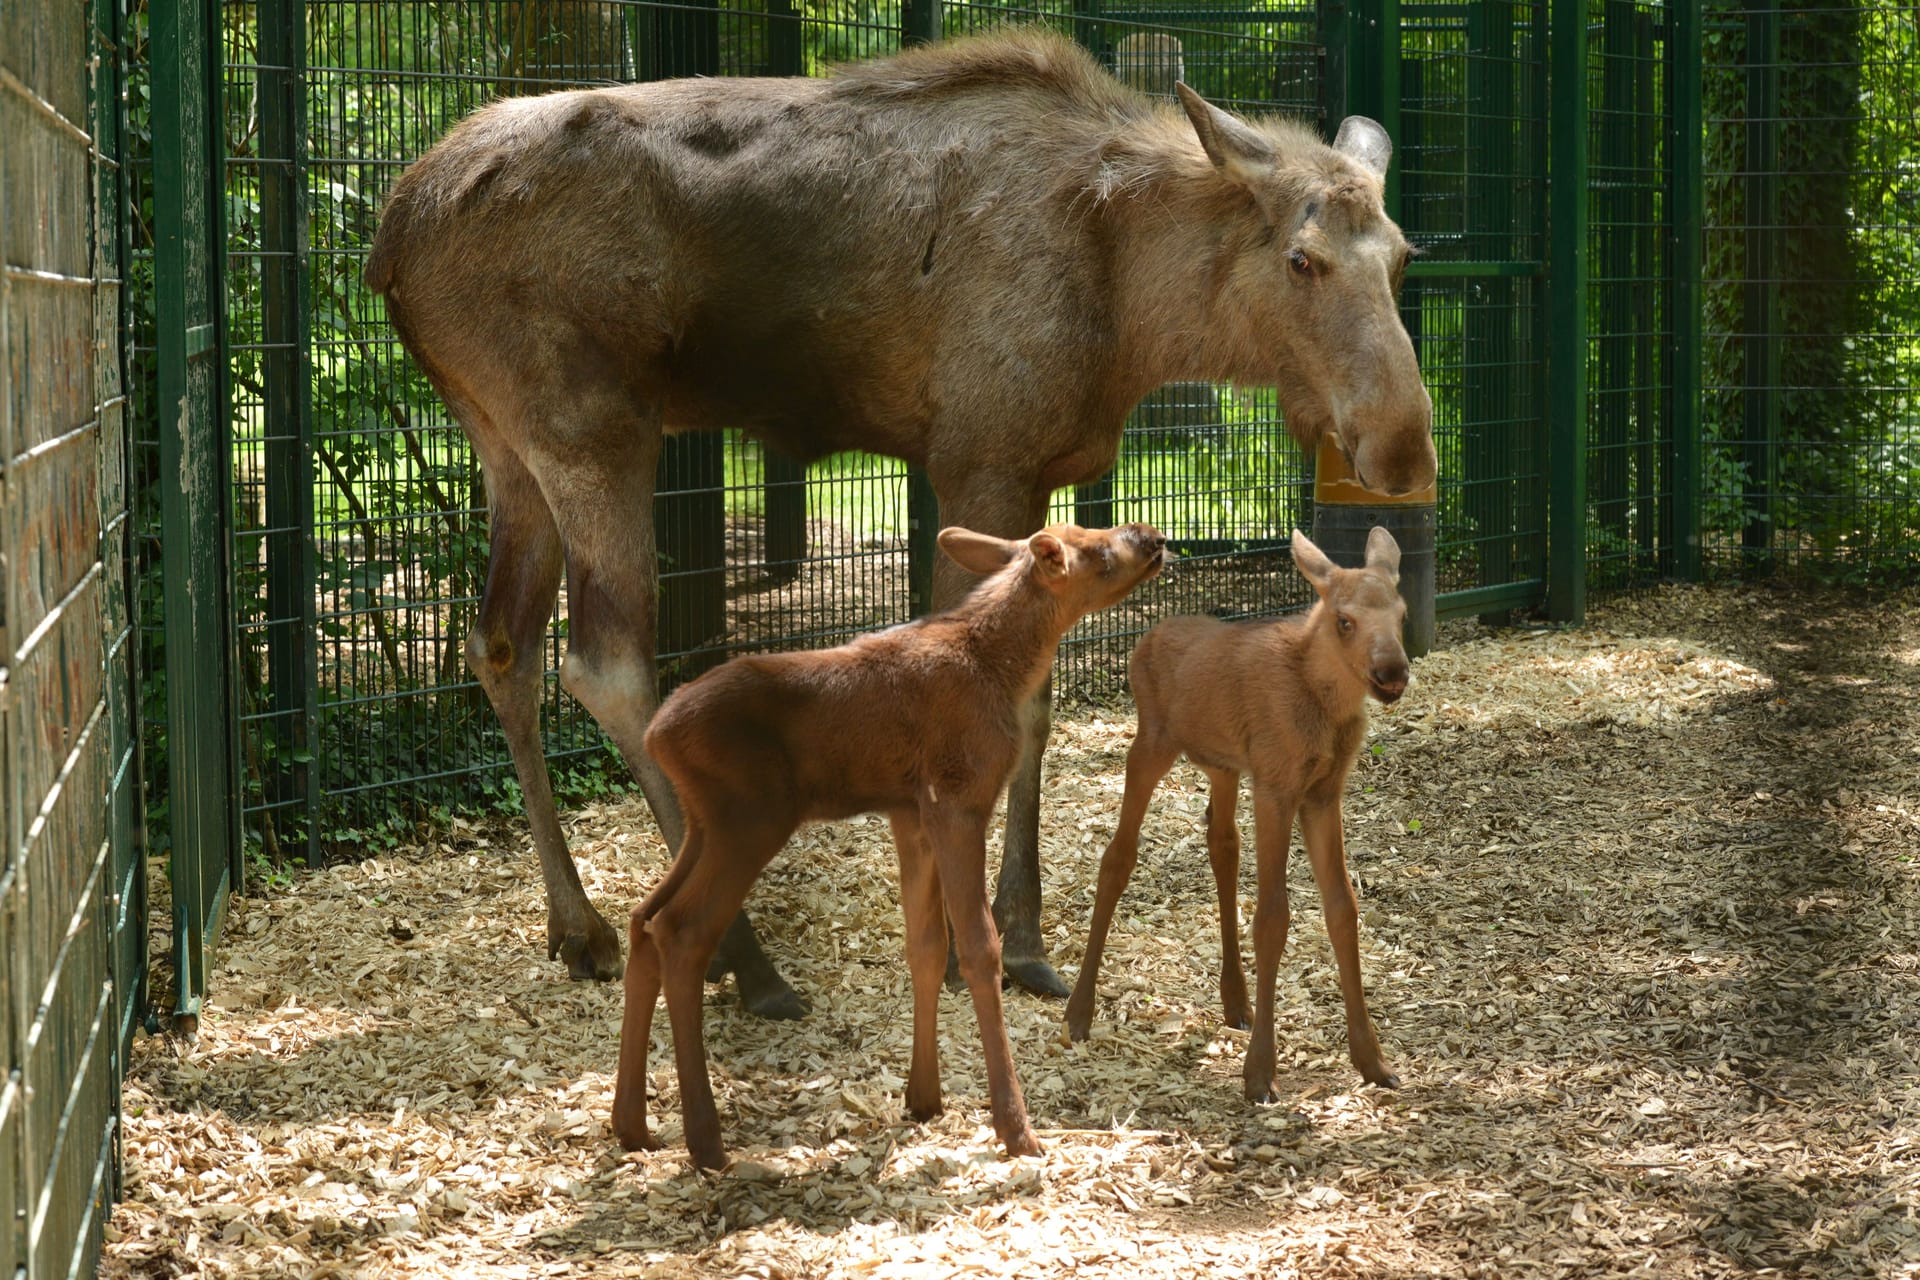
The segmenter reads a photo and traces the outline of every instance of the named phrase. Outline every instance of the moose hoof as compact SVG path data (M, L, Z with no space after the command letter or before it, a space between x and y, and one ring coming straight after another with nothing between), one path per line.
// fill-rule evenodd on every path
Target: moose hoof
M750 983L744 978L739 979L741 1002L749 1013L757 1017L770 1020L798 1020L804 1018L810 1010L806 1001L788 984L775 973L760 981Z
M1057 998L1067 998L1071 992L1050 964L1043 959L1011 960L1003 962L1003 971L1013 984L1035 994Z
M1401 1087L1401 1080L1397 1075L1383 1067L1379 1067L1369 1070L1362 1069L1363 1078L1369 1083L1384 1089L1397 1090Z
M944 1113L943 1100L937 1095L930 1100L916 1100L910 1091L906 1101L907 1114L916 1122L925 1122L935 1119Z
M555 944L550 941L550 956L556 956L567 965L570 975L574 980L612 981L621 978L624 969L619 941L611 929L596 917L596 927L585 934L566 934Z
M1250 1071L1246 1074L1244 1084L1245 1095L1250 1103L1263 1104L1278 1102L1280 1095L1275 1078L1271 1070L1265 1071Z

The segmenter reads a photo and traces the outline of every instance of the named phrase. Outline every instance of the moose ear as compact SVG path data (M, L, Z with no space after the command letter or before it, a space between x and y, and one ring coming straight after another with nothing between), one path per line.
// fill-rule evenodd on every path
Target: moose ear
M1341 125L1333 145L1334 149L1354 159L1377 176L1384 177L1393 151L1392 142L1383 126L1368 117L1348 116Z
M1068 554L1066 547L1055 535L1043 530L1034 534L1026 541L1038 572L1044 578L1050 579L1062 576L1067 572Z
M1292 533L1292 552L1295 565L1318 592L1324 592L1331 580L1335 567L1333 563L1305 534L1296 529Z
M1273 170L1275 162L1272 147L1263 135L1234 116L1212 105L1183 82L1176 82L1175 88L1204 149L1216 168L1230 179L1244 186Z
M939 546L955 563L975 574L985 576L996 572L1011 560L1018 544L953 525L942 530L938 536Z
M1366 566L1385 572L1394 583L1398 584L1401 552L1397 542L1391 533L1383 526L1375 526L1369 534L1366 546Z

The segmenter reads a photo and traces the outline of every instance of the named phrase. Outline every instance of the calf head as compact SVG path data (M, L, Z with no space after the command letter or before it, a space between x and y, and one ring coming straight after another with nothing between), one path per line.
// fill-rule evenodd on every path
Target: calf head
M1165 538L1149 524L1133 524L1105 530L1086 529L1070 523L1048 526L1025 539L1005 540L954 526L941 531L938 541L943 551L966 570L986 576L1008 571L1021 573L1052 596L1062 613L1063 628L1086 614L1113 605L1161 570L1165 557Z
M1375 526L1369 534L1363 567L1349 570L1337 566L1298 529L1292 533L1293 560L1319 596L1324 625L1331 628L1340 665L1384 705L1396 702L1406 690L1410 670L1402 639L1406 606L1398 591L1400 549L1388 530Z
M1381 125L1360 115L1345 119L1331 148L1304 146L1291 131L1252 125L1213 106L1181 83L1182 103L1218 176L1250 196L1259 226L1246 228L1245 247L1233 260L1218 316L1241 331L1235 344L1265 366L1235 376L1275 381L1289 427L1305 446L1332 435L1363 486L1390 495L1423 489L1435 483L1437 460L1431 437L1432 406L1396 304L1405 269L1414 252L1382 205L1384 179L1393 146Z

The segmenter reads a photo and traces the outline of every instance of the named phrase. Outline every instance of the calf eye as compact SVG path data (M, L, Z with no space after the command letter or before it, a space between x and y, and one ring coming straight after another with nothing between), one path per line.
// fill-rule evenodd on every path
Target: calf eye
M1351 618L1343 614L1337 616L1338 628L1340 633L1344 635L1352 632L1354 624Z
M1302 278L1310 278L1313 274L1314 268L1312 260L1304 251L1298 248L1288 249L1287 258L1288 262L1294 274Z

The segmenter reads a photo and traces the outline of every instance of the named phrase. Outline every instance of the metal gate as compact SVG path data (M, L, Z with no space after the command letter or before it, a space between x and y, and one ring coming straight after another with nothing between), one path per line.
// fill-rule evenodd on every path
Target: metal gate
M128 570L124 189L120 38L125 13L110 0L39 7L29 19L0 22L0 262L0 770L0 1099L0 1276L59 1277L90 1273L117 1178L117 1103L127 1047L144 1005L144 869L135 834L139 820L133 727L133 651Z

